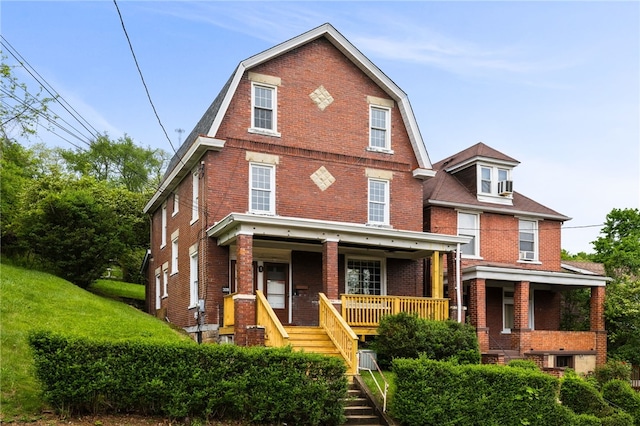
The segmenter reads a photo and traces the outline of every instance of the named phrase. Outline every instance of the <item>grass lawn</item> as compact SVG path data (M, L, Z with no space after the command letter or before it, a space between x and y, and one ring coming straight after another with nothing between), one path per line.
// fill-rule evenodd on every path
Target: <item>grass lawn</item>
M378 401L382 408L383 402L383 396L381 390L384 391L385 383L384 379L385 379L389 385L387 396L387 412L390 403L396 390L395 381L395 374L390 371L383 371L381 375L378 371L373 371L371 372L363 370L360 373L363 380ZM378 388L380 386L380 391Z
M127 283L119 281L105 279L101 279L89 286L88 290L93 293L98 295L115 299L123 299L121 298L143 301L145 300L145 286L143 285Z
M0 263L0 421L36 418L45 407L40 397L40 387L35 379L32 355L26 338L32 330L48 330L69 335L99 339L103 338L114 340L143 339L149 341L166 341L191 340L162 321L118 301L96 295L52 275ZM109 281L96 284L101 291L114 293L113 284L134 291L124 296L128 298L138 298L140 289L144 300L144 287L132 284L124 285Z

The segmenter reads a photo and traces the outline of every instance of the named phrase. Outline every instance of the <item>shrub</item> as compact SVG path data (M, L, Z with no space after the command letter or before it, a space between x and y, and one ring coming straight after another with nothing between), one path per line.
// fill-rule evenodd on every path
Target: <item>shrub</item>
M601 418L613 413L613 409L607 405L595 386L589 382L581 378L574 374L568 374L561 380L560 395L560 399L563 405L569 408L578 414L590 414Z
M594 375L600 386L602 386L609 381L618 379L619 380L630 380L631 376L631 365L628 364L622 361L614 360L608 360L605 365L596 367L594 371Z
M31 334L29 340L34 352L36 375L43 385L44 397L59 411L69 413L113 413L122 412L168 416L174 418L228 418L258 423L322 424L339 424L343 419L342 400L346 394L345 366L339 359L313 354L294 352L289 348L268 349L260 347L247 348L230 345L157 344L138 341L110 342L70 339L44 332Z
M540 370L538 366L535 362L531 360L521 359L512 359L507 365L510 367L522 368L528 370Z
M628 381L620 380L611 380L604 384L602 391L603 397L606 401L623 410L630 415L631 415L636 426L640 426L640 393L634 391Z
M596 416L591 414L581 414L577 415L573 415L570 425L573 426L602 426L602 420Z
M396 391L390 405L390 414L403 424L415 425L454 424L476 424L499 425L526 424L533 425L565 425L569 423L570 413L565 409L559 407L556 401L558 386L558 379L538 371L492 365L460 365L421 358L416 360L410 359L394 359L393 370L396 374Z
M474 328L467 324L461 324L454 321L439 321L423 319L406 313L401 313L383 317L378 328L378 334L372 346L377 353L380 364L384 367L388 367L394 358L417 358L422 355L435 360L452 360L461 364L480 363L480 355L476 333Z
M634 422L633 417L629 414L625 412L617 412L602 418L601 421L603 426L633 426Z

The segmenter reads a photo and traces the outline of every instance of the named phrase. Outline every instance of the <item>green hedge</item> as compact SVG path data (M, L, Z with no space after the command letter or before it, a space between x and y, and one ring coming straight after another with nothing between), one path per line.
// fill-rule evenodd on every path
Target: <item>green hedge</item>
M429 320L405 313L385 316L381 319L378 329L377 335L373 343L373 348L377 353L378 359L381 366L388 367L394 358L417 358L421 356L436 360L454 360L461 364L478 364L481 358L475 328L468 324L464 324L449 320L443 321Z
M594 384L578 376L575 374L566 374L561 381L560 398L562 404L569 408L577 414L586 414L593 415L600 418L613 414L614 410L607 404Z
M623 410L632 416L636 426L640 426L640 393L634 391L629 382L624 380L619 380L615 379L609 381L604 384L602 391L604 399L613 405Z
M396 391L390 407L391 414L403 424L415 426L440 424L445 425L564 425L571 424L573 414L556 403L559 383L557 379L540 371L492 365L458 365L421 358L419 359L396 359L393 363L393 370L396 375Z
M112 413L123 412L167 416L174 418L234 419L259 423L282 423L315 425L338 424L343 420L343 399L346 395L347 383L344 364L340 359L293 351L289 348L269 349L260 347L248 348L229 345L156 344L136 341L120 342L91 341L64 337L46 332L30 334L29 341L34 353L37 378L42 382L45 399L58 411L68 413Z

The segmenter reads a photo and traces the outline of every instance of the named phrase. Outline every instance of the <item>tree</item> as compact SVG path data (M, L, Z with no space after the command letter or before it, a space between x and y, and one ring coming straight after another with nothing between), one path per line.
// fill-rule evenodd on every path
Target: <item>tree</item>
M598 239L593 242L596 252L594 260L603 263L608 275L614 279L607 287L605 305L605 316L609 342L609 354L613 357L626 360L640 366L640 307L640 211L636 209L613 209L607 216L604 226Z
M126 135L114 141L104 134L90 143L88 149L60 150L60 154L67 163L68 168L82 176L90 176L100 181L107 181L117 186L121 186L133 192L143 192L157 183L159 174L163 167L168 156L160 149L143 148L136 145L132 139Z
M32 181L21 197L21 214L17 222L17 233L22 242L48 266L52 272L84 288L100 277L108 265L124 248L124 244L120 238L120 220L112 204L113 192L104 184L88 178L76 180L55 175L51 175Z

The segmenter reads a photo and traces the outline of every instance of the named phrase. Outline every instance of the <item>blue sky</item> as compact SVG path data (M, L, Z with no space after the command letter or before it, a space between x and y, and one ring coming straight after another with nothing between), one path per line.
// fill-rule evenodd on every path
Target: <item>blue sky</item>
M408 94L432 163L481 141L521 162L513 174L515 190L573 219L563 224L562 247L572 253L593 251L590 242L596 239L607 214L614 208L638 208L640 204L640 2L564 2L544 1L446 2L424 1L400 2L321 2L119 1L118 5L155 107L174 147L178 148L181 128L189 133L240 61L328 21ZM115 138L128 134L139 144L174 152L152 111L128 45L113 1L2 1L0 7L1 31L7 42L94 128ZM69 148L73 146L51 133L41 132L40 139L48 144ZM59 115L74 125L83 140L91 136L60 108ZM32 77L18 69L15 74L35 92L37 85ZM87 146L75 138L64 136L80 146Z

